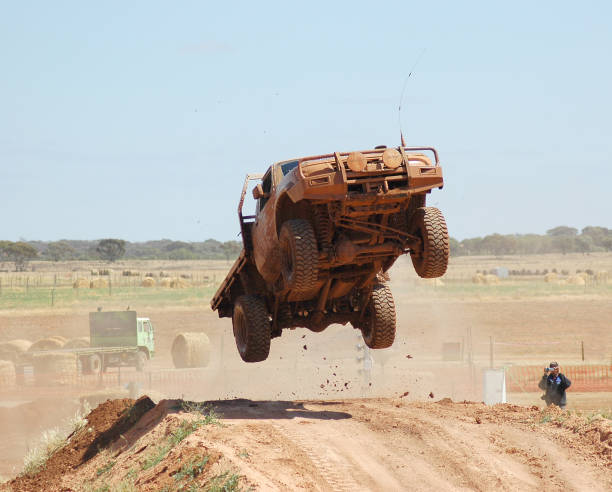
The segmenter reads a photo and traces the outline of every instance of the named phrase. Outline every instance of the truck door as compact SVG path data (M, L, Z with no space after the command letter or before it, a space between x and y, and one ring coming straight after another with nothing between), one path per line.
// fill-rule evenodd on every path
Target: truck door
M274 281L280 273L280 258L277 253L278 251L278 242L275 224L275 206L276 196L274 191L276 185L272 166L267 171L262 179L262 187L266 196L258 199L256 206L256 217L253 229L253 238L254 256L258 271L267 281Z

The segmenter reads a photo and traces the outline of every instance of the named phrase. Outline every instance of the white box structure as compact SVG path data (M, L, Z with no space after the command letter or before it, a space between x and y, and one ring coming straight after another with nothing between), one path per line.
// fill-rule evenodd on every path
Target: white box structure
M483 400L486 405L492 405L500 403L506 403L506 394L505 373L505 369L486 369L483 373Z

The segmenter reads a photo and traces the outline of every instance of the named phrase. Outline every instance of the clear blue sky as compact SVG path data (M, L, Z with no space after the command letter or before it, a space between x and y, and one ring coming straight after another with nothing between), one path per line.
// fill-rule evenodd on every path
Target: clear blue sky
M43 2L24 1L0 3L0 239L91 239L117 237L132 241L166 238L180 240L235 239L238 231L236 206L245 173L264 171L272 162L304 155L399 144L398 105L403 81L420 54L426 49L406 87L402 109L402 124L408 145L432 145L438 148L445 173L446 188L434 191L427 202L444 210L451 235L460 239L494 233L541 233L556 225L612 227L612 62L612 2L356 2Z

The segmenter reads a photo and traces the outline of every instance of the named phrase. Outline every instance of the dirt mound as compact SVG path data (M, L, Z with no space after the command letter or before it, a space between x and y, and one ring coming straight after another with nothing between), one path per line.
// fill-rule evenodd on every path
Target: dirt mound
M243 399L198 404L176 400L163 400L156 407L147 396L136 401L127 399L108 401L89 413L87 426L71 437L69 444L51 457L44 469L34 476L17 478L8 484L14 490L74 490L89 487L92 491L107 485L113 490L180 490L216 484L221 490L237 485L264 490L396 490L428 489L453 490L610 490L612 486L612 431L609 418L593 416L584 417L554 408L541 411L537 408L505 404L488 407L481 403L455 402L448 398L433 402L406 402L402 399L362 399L338 401L255 401ZM221 425L215 425L216 419L208 406L221 415Z
M10 490L17 491L42 490L61 490L61 481L64 474L69 470L77 468L85 463L106 446L117 439L127 430L147 411L154 407L153 402L145 396L136 401L130 399L110 400L96 408L87 415L87 425L74 435L69 436L69 443L50 457L46 464L39 472L32 476L22 475L8 483Z

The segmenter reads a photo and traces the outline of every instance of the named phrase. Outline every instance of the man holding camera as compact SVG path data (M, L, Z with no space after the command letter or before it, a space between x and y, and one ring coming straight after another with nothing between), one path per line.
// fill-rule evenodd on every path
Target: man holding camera
M539 383L539 388L545 391L545 394L541 397L546 403L548 407L553 404L558 406L562 409L564 409L567 403L566 394L566 390L571 386L571 382L564 374L560 373L558 362L551 362L548 367L544 369L544 374Z

